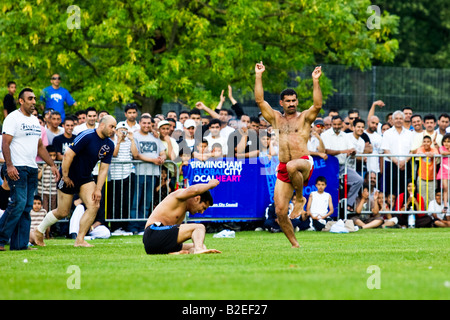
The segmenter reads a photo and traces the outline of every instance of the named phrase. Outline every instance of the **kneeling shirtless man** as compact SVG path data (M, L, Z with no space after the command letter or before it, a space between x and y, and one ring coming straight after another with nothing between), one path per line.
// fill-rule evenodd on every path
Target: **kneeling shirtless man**
M196 223L188 224L182 224L187 210L192 214L199 213L203 213L207 208L213 204L213 200L209 190L214 188L220 183L215 178L204 184L197 184L184 189L180 189L169 194L154 210L148 219L144 232L143 241L147 254L165 254L170 253L175 254L192 253L196 254L205 253L222 253L215 249L207 249L204 243L206 230L204 225ZM191 238L194 243L183 243Z

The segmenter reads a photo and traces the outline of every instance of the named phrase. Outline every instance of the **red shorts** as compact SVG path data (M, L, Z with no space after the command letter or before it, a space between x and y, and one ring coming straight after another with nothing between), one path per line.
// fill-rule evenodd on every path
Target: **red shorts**
M289 180L289 175L286 168L287 163L283 162L280 162L277 169L277 179L287 183L291 183L290 178ZM310 162L311 166L310 172L308 178L304 181L304 185L305 187L308 183L308 182L312 175L314 168L314 164L313 160L311 156L303 156L299 159L304 159Z

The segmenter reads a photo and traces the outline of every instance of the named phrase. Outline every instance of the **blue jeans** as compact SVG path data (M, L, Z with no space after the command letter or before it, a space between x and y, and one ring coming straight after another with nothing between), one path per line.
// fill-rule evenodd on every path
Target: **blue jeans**
M4 246L10 239L10 250L22 250L27 249L29 238L31 222L30 212L32 209L34 198L38 183L38 169L25 166L17 166L16 168L19 174L19 179L16 181L11 180L6 173L6 165L3 165L2 170L10 188L10 201L8 202L8 206L0 220L0 246Z
M136 176L137 183L137 187L133 196L133 202L130 212L130 219L141 219L148 218L152 205L153 201L154 181L157 177L149 175L147 176L141 175ZM137 232L144 231L146 221L131 221L128 225L128 231L133 232Z

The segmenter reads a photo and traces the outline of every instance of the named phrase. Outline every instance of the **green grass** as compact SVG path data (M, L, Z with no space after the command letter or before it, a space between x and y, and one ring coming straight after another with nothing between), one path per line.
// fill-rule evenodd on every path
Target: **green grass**
M292 249L283 233L273 234L266 232L237 232L235 238L216 239L207 233L206 242L208 247L222 250L223 254L174 256L166 255L145 255L141 236L113 237L107 240L93 240L94 248L73 248L73 240L57 239L47 241L47 246L34 251L12 251L0 252L0 299L122 299L205 300L331 299L450 299L449 253L450 249L450 230L434 229L416 229L362 230L349 234L333 234L322 232L305 232L295 233L303 248ZM73 274L66 272L71 265L78 266L80 271L81 289L69 289L66 282ZM368 273L369 266L378 266L381 289L369 289L367 285L368 278L375 275Z

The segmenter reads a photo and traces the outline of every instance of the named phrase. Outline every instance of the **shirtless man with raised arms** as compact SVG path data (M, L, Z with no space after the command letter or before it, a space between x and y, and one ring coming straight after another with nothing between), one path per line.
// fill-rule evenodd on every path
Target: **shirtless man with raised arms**
M277 180L275 185L274 196L275 209L278 219L278 223L293 247L300 247L295 235L292 224L289 219L288 214L289 202L295 189L297 200L290 217L291 219L299 216L302 212L306 203L306 199L303 195L303 186L307 184L308 180L311 176L314 164L307 147L307 142L310 136L311 125L322 108L322 95L319 83L319 79L321 75L321 67L316 67L312 74L313 82L313 105L309 109L302 112L297 112L298 100L296 92L291 89L287 89L282 92L280 96L280 104L284 110L283 114L276 110L272 109L270 105L264 100L264 93L262 81L262 75L265 71L265 67L261 61L255 65L255 100L262 113L263 117L271 124L277 134L279 141L279 157L280 163L278 167Z

